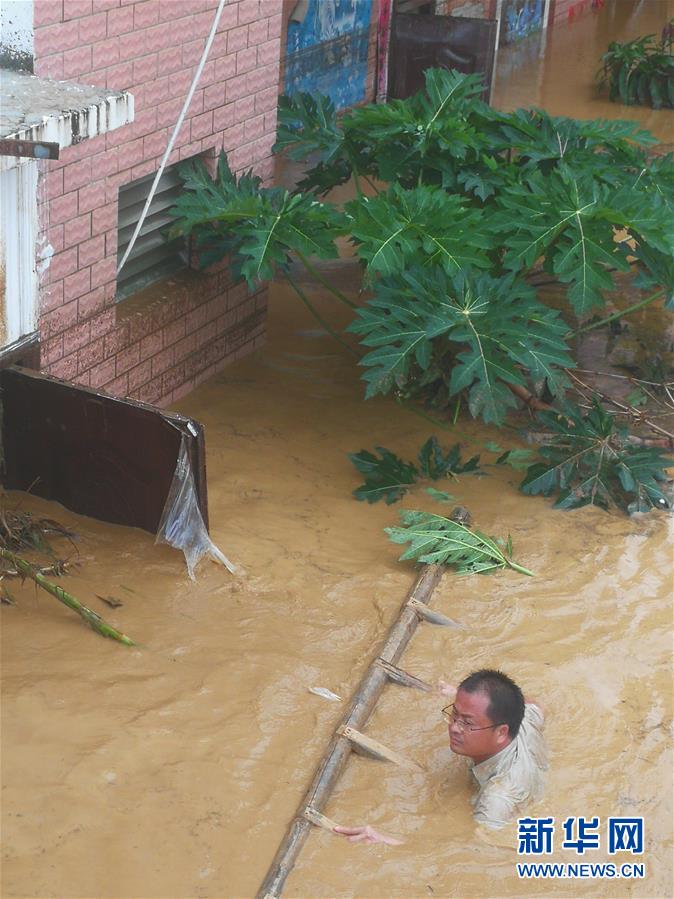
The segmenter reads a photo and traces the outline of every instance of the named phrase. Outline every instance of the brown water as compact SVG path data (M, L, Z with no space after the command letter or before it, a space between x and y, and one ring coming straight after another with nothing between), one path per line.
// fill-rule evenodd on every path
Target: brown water
M493 460L484 442L518 443L468 420L444 431L387 399L364 403L355 365L277 285L273 288L269 346L192 393L178 408L206 424L212 537L246 572L236 579L213 563L202 563L196 585L189 582L181 556L144 533L94 522L40 500L11 495L27 509L58 518L78 531L81 568L63 583L142 645L131 650L99 638L47 595L16 586L17 607L2 607L3 896L121 899L253 897L344 708L307 692L310 686L325 686L347 699L356 687L414 577L381 530L396 520L399 507L363 506L349 496L358 481L345 453L380 443L411 459L430 432ZM672 521L667 516L615 517L590 508L564 514L516 492L517 473L489 466L485 477L464 477L445 486L489 534L512 535L516 558L537 573L533 579L510 572L461 579L447 573L432 604L464 625L460 632L421 625L404 657L404 667L426 680L455 679L478 666L501 665L547 708L552 762L547 794L531 812L563 819L569 815L644 815L646 881L520 882L515 875L515 833L481 834L471 822L470 785L463 764L448 751L441 698L388 686L366 732L424 764L419 775L353 756L325 813L342 823L371 823L405 838L403 847L355 846L322 831L313 830L285 891L291 897L484 897L529 895L666 897L672 895ZM404 500L404 507L439 508L420 491ZM331 277L349 280L349 262L330 266ZM95 594L118 596L125 604L113 612ZM577 861L575 854L559 850L554 860ZM605 848L582 859L606 860Z
M508 110L523 106L534 106L546 109L551 114L586 119L626 119L635 121L666 143L674 142L674 112L670 110L653 110L647 107L620 105L609 101L607 91L600 91L594 77L600 66L600 59L612 40L624 42L649 34L659 37L664 26L674 14L674 0L607 0L602 10L589 10L580 17L500 50L493 96L493 105Z

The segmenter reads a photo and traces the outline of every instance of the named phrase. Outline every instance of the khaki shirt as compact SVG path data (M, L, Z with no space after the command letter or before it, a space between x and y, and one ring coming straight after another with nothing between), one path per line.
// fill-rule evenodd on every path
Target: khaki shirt
M544 774L548 767L546 747L542 733L544 718L540 709L532 703L525 705L525 714L517 736L512 742L495 755L478 764L468 762L479 788L473 800L475 821L492 827L501 827L513 818L516 808L520 803L538 798L542 794Z

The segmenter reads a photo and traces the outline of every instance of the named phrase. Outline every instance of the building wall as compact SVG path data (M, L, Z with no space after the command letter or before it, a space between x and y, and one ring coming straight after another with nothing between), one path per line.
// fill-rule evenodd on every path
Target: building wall
M355 105L374 101L376 88L375 84L377 68L377 24L382 0L355 0L359 4L368 4L370 9L368 46L367 53L367 68L365 78L365 87L361 98ZM297 5L297 0L279 0L282 15L281 38L281 64L280 83L282 92L286 81L286 66L288 61L287 46L288 28L290 17ZM309 3L306 13L311 14L315 8L315 4Z
M601 8L604 4L605 0L553 0L551 12L551 24L563 24L572 22L582 17L592 10Z
M250 293L244 284L232 284L226 264L204 273L187 270L116 304L117 195L120 186L156 171L186 96L215 15L216 0L35 0L34 22L35 73L42 76L131 91L135 98L135 123L64 150L58 162L42 163L39 199L41 273L39 319L42 370L74 382L166 406L231 361L251 351L264 340L266 287ZM267 181L271 180L279 73L281 17L279 0L230 0L224 7L216 38L168 164L202 153L212 165L220 148L224 147L235 172L251 167Z

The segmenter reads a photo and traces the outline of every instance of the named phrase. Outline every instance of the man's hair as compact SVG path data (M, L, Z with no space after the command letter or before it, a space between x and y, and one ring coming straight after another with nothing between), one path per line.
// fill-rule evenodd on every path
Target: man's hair
M460 683L459 688L469 693L482 692L488 696L489 702L486 712L494 724L504 723L508 725L509 733L512 738L516 738L524 716L525 706L525 700L521 690L510 677L497 670L483 669L472 673Z

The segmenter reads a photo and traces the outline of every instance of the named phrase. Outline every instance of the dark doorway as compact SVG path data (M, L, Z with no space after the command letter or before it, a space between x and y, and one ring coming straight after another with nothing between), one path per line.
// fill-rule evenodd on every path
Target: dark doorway
M424 70L432 68L456 69L467 74L480 73L484 76L485 88L482 98L489 103L495 59L498 24L496 20L446 16L422 15L415 13L400 13L396 7L392 22L388 93L389 98L407 98L424 87Z

